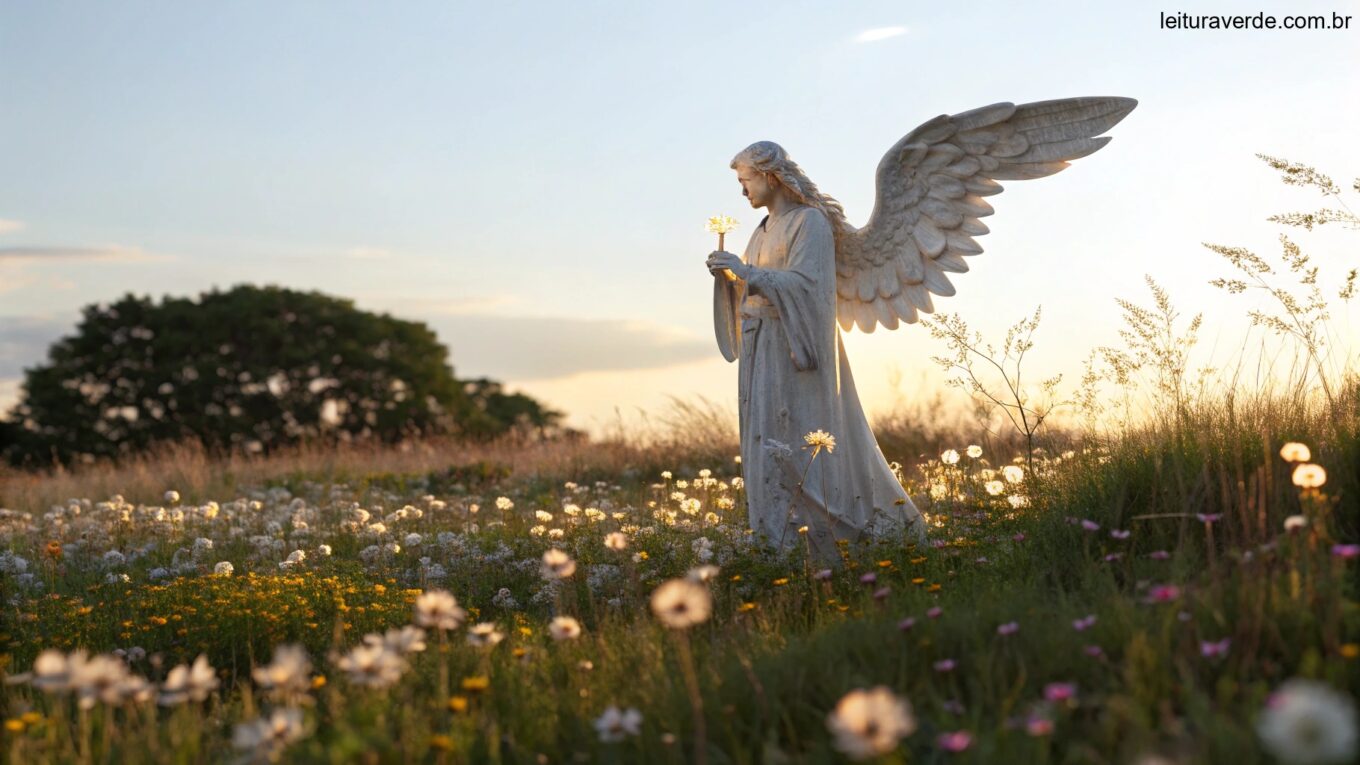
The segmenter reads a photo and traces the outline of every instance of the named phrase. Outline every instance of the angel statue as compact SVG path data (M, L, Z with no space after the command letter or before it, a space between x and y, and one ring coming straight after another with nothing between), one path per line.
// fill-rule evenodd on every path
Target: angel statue
M929 120L892 145L877 167L875 207L864 228L851 226L840 203L820 191L780 145L765 140L748 146L730 161L750 205L768 212L749 240L743 258L719 249L708 257L707 266L714 277L714 321L719 348L728 362L738 360L740 449L751 529L769 545L781 550L806 544L815 557L830 564L840 560L837 540L866 541L887 537L924 545L927 525L884 457L868 425L837 327L872 332L879 323L892 330L934 310L932 295L951 296L956 291L946 274L969 271L967 259L983 251L974 239L989 230L980 220L994 211L984 198L1003 191L997 180L1022 180L1050 176L1105 145L1111 138L1099 136L1128 115L1138 102L1131 98L1089 97L1016 104L1001 103Z

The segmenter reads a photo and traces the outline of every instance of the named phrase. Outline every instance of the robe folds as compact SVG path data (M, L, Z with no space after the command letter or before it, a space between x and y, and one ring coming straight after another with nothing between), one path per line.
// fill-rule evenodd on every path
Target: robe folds
M752 268L747 281L730 281L720 273L715 276L714 302L715 333L725 359L738 361L740 438L743 476L751 528L768 546L783 550L807 544L815 558L829 564L840 561L836 540L866 541L885 537L925 545L926 522L893 473L876 442L859 401L836 320L836 277L833 228L823 212L805 204L766 218L753 233L742 259ZM816 451L805 443L804 435L820 430L835 437L834 451ZM798 532L807 525L806 540Z

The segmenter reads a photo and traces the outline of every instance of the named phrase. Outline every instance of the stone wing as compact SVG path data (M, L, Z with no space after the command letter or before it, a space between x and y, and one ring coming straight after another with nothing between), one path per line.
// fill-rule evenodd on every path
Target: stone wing
M876 172L876 202L867 225L843 237L837 246L838 320L844 330L856 325L870 333L879 322L889 329L918 320L918 312L933 313L932 295L951 296L956 290L945 274L969 271L965 258L983 252L975 239L989 231L980 220L994 211L984 198L1003 191L997 180L1021 180L1049 176L1067 167L1070 161L1095 152L1111 139L1099 136L1128 115L1138 103L1134 99L1117 97L1084 97L1021 104L999 103L950 116L941 114L907 134L884 155Z

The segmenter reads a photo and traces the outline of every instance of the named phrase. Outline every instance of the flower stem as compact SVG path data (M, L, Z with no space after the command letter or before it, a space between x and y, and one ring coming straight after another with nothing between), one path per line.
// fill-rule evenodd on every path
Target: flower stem
M677 646L679 651L687 689L689 695L694 723L694 750L691 762L697 765L706 765L706 727L702 699L687 632L683 630L675 630Z

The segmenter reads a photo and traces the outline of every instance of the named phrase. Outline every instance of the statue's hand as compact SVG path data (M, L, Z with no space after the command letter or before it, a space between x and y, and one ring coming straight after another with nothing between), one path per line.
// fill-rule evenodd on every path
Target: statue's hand
M724 251L714 251L707 259L706 264L712 274L717 275L723 270L730 270L739 278L744 280L749 268L739 257L732 253Z

